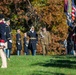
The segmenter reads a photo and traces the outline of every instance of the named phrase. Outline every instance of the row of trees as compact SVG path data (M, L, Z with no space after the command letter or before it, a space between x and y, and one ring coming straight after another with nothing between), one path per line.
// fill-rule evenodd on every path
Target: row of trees
M23 31L22 32L28 31L26 30L29 30L30 26L33 25L37 28L36 29L37 31L39 27L45 25L46 25L47 29L49 30L51 34L50 33L51 37L51 45L49 49L49 53L54 54L63 54L65 53L65 49L63 48L63 44L62 44L65 38L67 38L67 28L68 28L66 24L66 18L64 12L64 0L1 0L0 5L0 13L3 13L5 16L10 18L11 20L11 26L13 30L13 31L18 28L19 28ZM41 49L42 48L38 48L38 52L41 53ZM13 52L16 48L13 44ZM13 37L15 37L14 35L13 33ZM40 45L38 46L40 47Z

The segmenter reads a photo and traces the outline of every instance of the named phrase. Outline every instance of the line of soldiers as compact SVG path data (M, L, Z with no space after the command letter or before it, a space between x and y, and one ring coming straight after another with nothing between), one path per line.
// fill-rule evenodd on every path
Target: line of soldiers
M31 31L29 31L26 33L24 33L24 37L23 40L24 44L23 42L25 54L28 55L29 53L29 48L31 51L32 55L36 55L36 45L38 40L36 39L38 38L37 35L36 30L35 32L33 25L30 30ZM20 29L17 30L16 39L16 43L17 51L17 55L20 55L21 54L22 46L21 40ZM29 41L28 42L27 35L29 37Z
M36 55L37 48L36 48L38 43L38 39L40 41L42 45L43 55L46 55L48 50L48 47L50 43L50 38L51 40L50 35L50 34L46 29L46 27L39 28L41 29L37 32L39 33L36 32L34 26L32 26L30 30L28 32L24 33L23 43L24 47L25 54L28 55L29 54L29 50L31 50L32 55ZM17 51L17 55L20 55L21 54L22 46L21 40L20 29L17 30L16 39L16 43ZM29 41L28 39L29 36Z

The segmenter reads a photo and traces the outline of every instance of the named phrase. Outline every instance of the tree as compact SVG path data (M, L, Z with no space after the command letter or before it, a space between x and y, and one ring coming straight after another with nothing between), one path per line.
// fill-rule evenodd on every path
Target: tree
M0 13L2 13L6 16L4 17L9 17L11 20L11 25L12 23L11 27L14 29L20 28L23 31L27 31L31 25L35 25L36 29L37 29L41 26L46 25L47 29L50 31L52 43L51 41L50 52L51 54L53 50L56 54L63 53L62 51L66 49L63 48L63 44L62 44L65 38L66 40L67 36L67 28L68 28L66 24L66 19L65 15L63 11L64 11L63 6L64 8L64 0L1 0L0 5Z

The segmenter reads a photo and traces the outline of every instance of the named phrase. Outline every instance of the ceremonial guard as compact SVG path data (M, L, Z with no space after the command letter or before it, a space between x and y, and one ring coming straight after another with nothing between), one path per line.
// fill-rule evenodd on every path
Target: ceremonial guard
M7 45L6 54L9 61L10 59L10 55L12 47L12 41L11 32L10 23L10 19L8 17L6 20L6 26L7 24L6 29L6 33Z
M76 56L76 18L74 21L74 28L72 38L73 43L73 47L74 47L72 52L74 56L75 54Z
M67 54L71 54L71 53L73 46L72 40L72 36L74 32L74 26L69 26L68 31L67 44Z
M17 32L16 36L16 40L17 52L18 57L21 53L22 47L21 39L20 30L20 29L18 29Z
M46 30L46 27L42 27L42 29L40 33L39 34L39 38L41 42L42 46L43 55L46 55L48 51L48 46L50 45L51 41L50 33Z
M6 25L3 20L4 20L4 15L0 14L0 56L2 61L2 65L1 68L7 68L7 64L6 55L3 50L4 50L6 39Z
M23 43L24 41L23 45L24 43L24 49L25 55L28 55L29 53L28 47L29 41L28 40L27 33L24 33Z
M36 55L36 47L38 39L38 36L34 28L34 27L33 25L28 33L29 39L29 46L28 46L32 53L32 55Z

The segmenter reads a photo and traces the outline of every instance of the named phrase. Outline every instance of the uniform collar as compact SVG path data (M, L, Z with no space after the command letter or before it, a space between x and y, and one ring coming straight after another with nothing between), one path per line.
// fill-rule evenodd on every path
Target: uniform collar
M34 33L34 31L32 31L30 32Z

